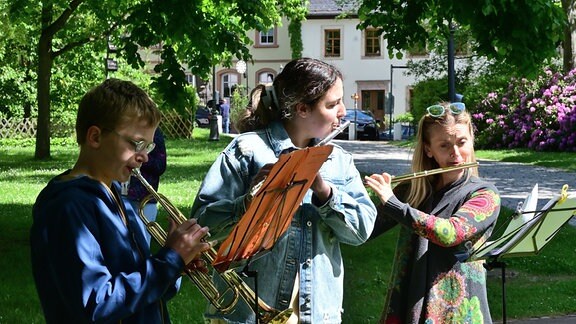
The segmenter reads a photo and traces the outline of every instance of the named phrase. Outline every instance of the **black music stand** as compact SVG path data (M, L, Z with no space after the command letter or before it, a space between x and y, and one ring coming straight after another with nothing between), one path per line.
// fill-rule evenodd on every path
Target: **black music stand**
M497 268L502 268L502 283L503 323L506 324L506 307L505 274L506 263L500 259L506 258L538 255L541 251L567 222L576 214L576 195L568 193L568 186L564 185L560 194L550 199L542 209L536 210L538 199L538 185L536 184L523 203L519 205L517 210L508 223L502 235L493 241L488 241L477 248L472 248L468 260L486 260L484 266L488 271Z

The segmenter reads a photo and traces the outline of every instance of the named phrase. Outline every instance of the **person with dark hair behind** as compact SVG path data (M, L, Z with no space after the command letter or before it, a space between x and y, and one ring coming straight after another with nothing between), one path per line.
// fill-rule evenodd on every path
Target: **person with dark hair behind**
M483 267L483 261L466 261L466 254L472 246L480 245L488 239L492 231L500 210L500 196L494 185L478 178L477 168L458 168L464 163L475 162L473 129L470 116L466 111L463 103L444 104L427 107L427 114L420 119L411 168L414 173L435 169L453 167L446 172L410 180L392 189L389 173L375 174L365 178L368 186L377 194L382 203L378 206L378 216L371 240L397 225L401 225L387 298L380 322L385 323L491 323L486 287L486 271Z
M209 230L197 224L195 218L178 225L172 224L164 247L152 255L132 209L126 209L120 197L120 183L128 180L134 168L138 168L148 160L148 155L155 147L153 136L160 121L160 113L155 104L145 92L129 81L109 79L87 92L81 100L77 114L76 131L80 152L74 167L53 178L40 193L33 207L33 222L30 233L32 270L44 315L47 323L170 323L166 302L176 294L178 287L176 283L186 265L204 267L198 255L212 246L202 240Z
M223 133L229 133L230 131L230 106L225 98L220 100L220 113L222 117L222 121Z
M193 204L192 215L198 218L200 224L210 226L213 237L218 240L227 236L251 202L251 191L282 153L313 146L340 124L340 120L345 114L342 74L333 66L315 59L301 58L288 63L272 84L257 86L251 93L252 107L235 126L241 132L218 157L206 175ZM281 236L269 252L251 261L249 269L258 273L259 298L277 310L294 309L290 323L341 323L344 272L340 244L359 245L366 241L372 231L376 210L364 186L351 154L334 144L333 151L321 168L285 234ZM206 316L214 322L255 323L255 316L249 305L241 300L232 312L221 314L209 305ZM253 277L244 281L254 289Z
M140 167L141 174L153 188L156 192L158 189L161 175L165 172L167 163L166 149L164 135L160 128L156 128L153 141L155 145L154 150L148 154L148 161ZM139 213L141 202L149 193L142 183L135 177L130 177L130 180L122 184L122 196L125 201L130 204L136 213ZM158 213L158 205L156 199L149 199L142 211L149 221L155 221ZM151 236L142 220L138 216L138 220L149 244L151 240Z

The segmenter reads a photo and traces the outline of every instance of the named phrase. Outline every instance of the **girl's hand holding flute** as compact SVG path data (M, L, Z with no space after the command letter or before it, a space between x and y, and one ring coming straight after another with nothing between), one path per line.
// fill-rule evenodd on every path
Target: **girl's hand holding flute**
M383 204L385 204L389 198L394 195L391 184L392 184L392 176L386 172L381 174L374 174L370 176L365 176L365 184L369 187L376 193Z

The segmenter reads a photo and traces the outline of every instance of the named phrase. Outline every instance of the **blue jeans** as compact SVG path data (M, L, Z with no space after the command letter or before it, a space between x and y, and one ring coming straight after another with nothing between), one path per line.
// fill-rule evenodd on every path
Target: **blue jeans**
M229 126L230 128L230 123L229 118L224 118L223 121L223 133L229 133L230 131Z

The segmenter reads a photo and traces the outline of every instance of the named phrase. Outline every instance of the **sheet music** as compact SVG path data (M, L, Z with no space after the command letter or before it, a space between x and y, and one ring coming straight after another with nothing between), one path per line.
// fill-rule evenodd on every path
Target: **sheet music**
M538 184L535 184L530 194L526 198L522 204L522 208L518 211L519 215L514 215L512 219L504 232L503 236L505 236L519 228L534 218L536 212L528 212L531 211L535 211L537 207L538 199Z
M576 210L576 197L571 196L558 197L558 200L551 206L544 206L543 214L536 223L530 226L521 239L509 249L504 251L503 257L509 257L531 255L537 255L545 245L556 235L563 225L567 223L574 214Z
M537 212L535 216L529 219L530 220L519 227L513 237L505 243L502 247L491 250L488 254L490 256L495 256L500 255L508 250L515 244L525 237L524 234L530 230L533 226L533 225L538 223L539 218L547 214L548 210L558 201L559 196L555 196L547 202L545 206L542 209L542 211Z
M471 254L470 259L480 259L487 256L487 253L496 248L503 245L515 235L526 223L534 218L534 213L530 213L529 217L523 217L523 213L530 210L535 211L538 200L538 184L536 184L530 193L523 202L519 204L519 208L516 212L517 215L511 215L512 218L502 235L495 239L490 241L486 241L482 246L478 248Z
M509 223L503 235L497 239L492 241L488 241L479 248L472 252L469 259L474 260L503 256L527 255L537 254L542 247L555 235L563 224L569 221L576 209L576 196L567 194L567 187L565 184L561 194L556 195L552 198L538 212L536 209L538 199L537 184L532 191L527 197L519 212L521 213ZM526 216L522 217L525 212Z

